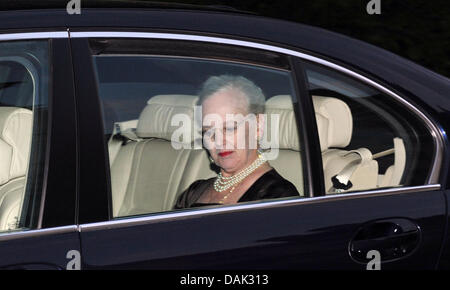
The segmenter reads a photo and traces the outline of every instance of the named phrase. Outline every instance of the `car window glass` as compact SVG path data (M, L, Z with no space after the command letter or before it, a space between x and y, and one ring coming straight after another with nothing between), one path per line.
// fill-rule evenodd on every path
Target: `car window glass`
M46 135L48 102L49 61L48 56L48 44L46 40L33 41L0 42L0 232L16 231L37 228L40 204Z
M361 82L334 70L317 65L306 63L306 71L310 94L313 102L321 147L325 186L328 194L371 189L407 186L420 185L426 184L432 166L434 149L432 137L422 121L413 113L393 98Z
M155 55L145 51L135 51L136 41L128 50L126 46L115 52L120 45L116 39L110 49L104 47L99 51L92 44L93 60L98 82L98 90L103 110L105 140L109 154L113 218L188 209L192 210L248 202L263 202L276 199L300 198L307 195L303 178L302 155L296 115L297 104L291 73L288 69L272 67L265 64L246 63L242 60L227 60L203 57L191 57L187 55L174 56L173 48L166 44L166 52L170 51L172 55ZM151 46L144 42L140 49ZM218 183L218 173L223 173Z

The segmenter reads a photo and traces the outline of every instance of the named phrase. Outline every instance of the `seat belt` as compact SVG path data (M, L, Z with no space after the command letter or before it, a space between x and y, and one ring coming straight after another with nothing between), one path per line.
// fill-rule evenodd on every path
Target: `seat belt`
M108 143L110 166L112 165L114 161L117 156L121 146L125 145L128 141L132 141L137 142L143 139L138 137L134 128L127 128L122 130L120 123L115 123L112 134L108 142Z
M394 154L394 164L389 167L384 175L380 175L381 177L377 185L378 187L391 186L396 186L400 185L400 182L404 172L406 163L406 152L404 143L402 138L397 137L393 138L394 148L372 155L374 159L385 156L390 154ZM390 175L386 175L390 171L393 173Z
M395 138L394 139L395 157L394 164L394 171L392 179L392 184L395 185L400 185L400 182L404 172L406 163L406 152L404 143L402 139L397 137Z
M358 148L360 149L350 151L343 156L351 161L337 174L331 178L332 183L333 185L328 192L340 193L351 188L353 185L350 179L358 167L373 159L372 154L367 148Z

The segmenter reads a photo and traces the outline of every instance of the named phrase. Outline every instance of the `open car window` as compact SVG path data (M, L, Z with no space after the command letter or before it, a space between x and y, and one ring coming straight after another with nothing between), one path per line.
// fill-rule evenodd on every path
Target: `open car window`
M199 206L219 206L308 196L303 175L303 147L299 137L297 111L298 104L293 82L292 73L283 57L247 50L234 54L236 48L226 48L222 46L188 43L151 41L147 40L127 40L113 39L109 41L92 39L91 44L92 56L97 76L99 94L103 110L105 140L109 155L112 205L112 217L120 217L179 210L182 205L195 209ZM245 162L241 154L247 147L233 147L227 160L217 149L218 141L237 136L238 127L244 129L244 135L249 136L252 126L248 114L256 117L261 114L266 120L261 123L264 128L254 147L265 159L271 169L259 179L254 181L239 195L232 192L244 179L239 180L229 186L214 183L218 175L228 162ZM245 94L253 100L260 91L262 98L257 105L240 103L228 109L229 101L211 105L207 114L205 108L210 96L203 91L213 91L210 95L224 90L214 89L220 83L228 80L239 88L233 91L230 101L237 95ZM260 168L261 164L249 164L234 173L246 174ZM239 111L245 118L240 121L226 119L226 113L234 114ZM216 152L205 146L206 137L214 139ZM209 123L205 115L213 117L220 116L223 123ZM288 188L269 186L276 179ZM190 190L194 192L192 196L184 197ZM160 51L154 51L157 46L164 46ZM209 81L217 84L204 85ZM207 100L202 104L202 97ZM258 109L262 103L263 110Z
M0 232L19 231L38 227L38 221L44 166L44 157L46 142L48 103L49 72L48 41L44 40L0 42Z
M432 136L422 120L394 98L344 74L318 65L306 63L306 71L310 94L313 101L322 153L322 159L324 170L324 181L327 194L343 193L351 191L371 190L382 188L423 185L427 184L433 162L434 146Z

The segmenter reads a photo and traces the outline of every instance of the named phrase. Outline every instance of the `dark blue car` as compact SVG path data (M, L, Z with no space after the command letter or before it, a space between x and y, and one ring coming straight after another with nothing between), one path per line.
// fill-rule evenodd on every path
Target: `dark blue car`
M450 251L448 228L450 145L446 134L450 129L450 80L380 48L318 28L221 9L195 10L188 7L107 9L81 7L81 14L69 14L66 8L0 11L0 269L325 269L450 269ZM199 89L207 78L216 75L243 76L259 86L265 97L265 113L277 115L276 123L271 118L270 165L299 192L296 196L187 208L175 208L180 196L193 182L217 176L195 128ZM188 132L180 131L180 120L188 123ZM172 140L177 132L189 138Z

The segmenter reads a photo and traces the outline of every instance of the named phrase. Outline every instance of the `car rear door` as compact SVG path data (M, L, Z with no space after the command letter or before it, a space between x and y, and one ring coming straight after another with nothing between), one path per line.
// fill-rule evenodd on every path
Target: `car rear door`
M436 135L435 124L396 94L370 80L336 64L299 52L248 40L190 34L112 31L92 31L72 30L71 39L80 134L80 224L83 267L89 269L105 268L124 269L376 269L434 269L438 260L445 227L445 199L440 187L439 168L443 155L441 135ZM100 77L93 54L126 55L146 54L143 40L153 40L155 47L162 44L157 42L172 41L178 46L168 45L166 56L185 57L175 53L180 49L195 51L196 57L211 58L212 50L208 50L208 44L221 45L260 53L275 54L281 59L288 59L288 68L293 80L293 103L300 136L303 169L291 173L302 176L305 188L302 198L180 211L165 211L118 217L114 217L109 162L110 154L105 136L105 108L99 95L115 92L101 87L99 82L106 80L113 83L125 82L126 76L115 66L110 66L111 74L108 79ZM380 92L388 103L391 99L404 110L416 116L424 129L434 157L423 160L425 149L417 153L416 171L408 171L417 177L416 181L406 181L402 184L329 193L326 187L327 171L323 164L324 148L313 94L333 91L328 87L313 87L322 82L336 83L332 76L318 80L314 70L307 71L308 64L325 67L351 78L346 85L357 95L366 86ZM134 41L134 50L121 51L121 41ZM397 129L403 139L407 139L408 132L399 121ZM342 90L336 89L335 93L324 97L337 99L339 93L345 96ZM125 58L122 72L131 74ZM251 63L256 61L250 55L240 55ZM96 50L89 44L93 38L98 45ZM376 110L384 108L381 104L370 108ZM354 121L358 115L352 106ZM204 50L196 47L204 43ZM119 104L115 109L126 109ZM389 116L380 111L381 116ZM386 172L376 172L377 176Z

